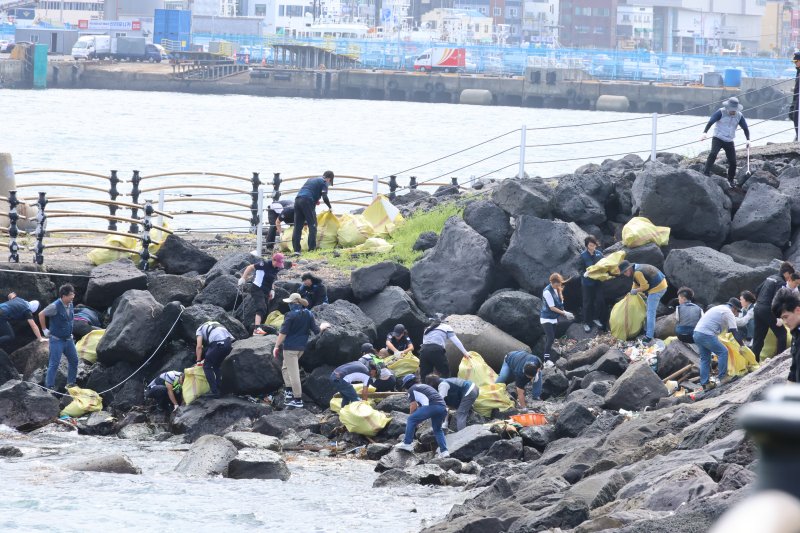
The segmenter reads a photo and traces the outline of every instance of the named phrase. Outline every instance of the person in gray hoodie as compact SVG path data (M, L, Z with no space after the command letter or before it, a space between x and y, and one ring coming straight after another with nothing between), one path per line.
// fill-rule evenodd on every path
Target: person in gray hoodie
M724 150L728 163L728 181L733 188L736 171L736 153L734 141L737 127L741 127L747 140L747 144L749 148L750 138L749 128L742 113L743 107L736 97L732 97L723 103L723 107L712 114L704 130L701 140L705 140L708 132L712 125L715 125L711 148L704 169L704 175L709 176L720 149Z

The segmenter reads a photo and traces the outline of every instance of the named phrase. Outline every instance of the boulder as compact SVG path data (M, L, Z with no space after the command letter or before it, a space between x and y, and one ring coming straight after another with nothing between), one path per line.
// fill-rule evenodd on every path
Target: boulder
M276 453L272 451L259 449L247 449L239 451L238 455L229 462L227 477L234 479L278 479L282 481L288 480L291 475L285 461Z
M194 442L174 470L178 473L194 477L201 477L223 475L227 475L229 464L238 454L234 445L223 437L212 435L204 435Z
M621 250L625 252L625 259L632 263L650 264L662 270L665 258L664 253L660 247L656 244L651 242L641 246L633 248L627 248L620 241L608 247L603 250L605 256Z
M543 451L551 441L555 439L555 431L553 425L542 425L538 426L532 426L524 427L518 431L523 441L523 445L532 447L539 451Z
M137 405L141 405L145 402L143 392L145 384L144 377L141 373L135 373L139 365L122 362L112 365L97 364L92 366L85 383L85 387L102 394L103 404L106 409L112 409L113 412L126 411ZM111 389L129 378L122 386Z
M776 272L776 268L767 266L756 269L734 262L730 256L707 247L695 247L685 249L673 250L668 254L664 269L664 272L673 287L687 286L693 288L696 302L701 305L727 301L730 297L757 286L768 276Z
M414 297L421 309L427 313L462 314L475 312L488 295L493 282L492 278L494 263L491 249L486 238L479 234L458 217L451 217L445 224L435 248L411 267L411 287Z
M509 352L517 350L524 350L530 352L530 347L476 316L470 315L451 315L444 321L452 328L467 350L479 353L488 364L496 371L500 370L505 355ZM452 375L456 375L462 355L452 343L447 343L446 351Z
M624 476L619 472L615 470L609 470L586 478L578 482L567 491L565 497L570 498L575 498L583 501L588 505L590 509L594 509L614 500L616 494L627 482Z
M554 369L552 370L546 370L543 379L541 398L546 399L562 396L567 390L569 386L569 381L564 373Z
M327 292L329 303L333 303L338 300L345 300L351 302L355 302L355 297L351 286L349 280L341 279L339 280L327 280L326 282Z
M789 240L791 232L791 214L789 198L776 189L766 184L754 184L747 192L744 200L733 218L731 229L731 240L746 240L754 242L765 242L780 247L784 247Z
M20 379L20 374L10 357L6 352L0 349L0 385L12 379ZM42 345L46 343L38 343Z
M191 345L194 345L196 341L196 331L204 322L211 321L216 321L223 325L236 339L245 339L250 337L250 335L243 325L229 314L222 308L216 305L209 304L191 305L191 307L186 308L181 316L181 328L180 333L182 338Z
M405 290L410 289L410 272L408 268L395 262L386 261L357 269L352 272L350 282L354 295L357 300L362 300L379 293L388 286L397 286Z
M86 419L80 419L78 422L78 434L92 435L107 436L111 434L115 431L116 420L109 412L102 411L91 412Z
M232 311L237 299L242 300L237 294L238 287L237 284L237 277L230 275L220 275L207 284L195 298L191 304L211 304L222 308L227 311Z
M304 409L294 409L277 412L263 416L256 421L253 426L253 431L267 435L277 437L281 437L286 431L291 430L298 432L305 430L309 430L314 433L319 431L320 423L316 416Z
M509 533L523 533L531 531L541 531L549 529L558 528L565 530L571 529L589 519L589 506L583 500L563 498L554 505L535 512L531 512L517 520L509 530Z
M563 437L573 438L578 436L595 421L595 415L587 408L577 402L569 402L564 408L559 415L555 425L555 434L556 438L565 438Z
M551 188L538 179L515 179L504 179L492 192L492 201L509 214L516 217L526 215L545 218L550 216L551 210L550 204L553 193Z
M794 265L800 264L800 227L792 234L792 242L791 246L787 249L784 256L785 260L790 262Z
M447 446L451 456L461 461L470 461L479 454L489 449L493 443L499 440L499 435L493 433L481 425L471 425L460 431L453 434L447 435Z
M588 389L593 384L599 382L609 382L613 383L617 376L600 371L593 371L586 374L581 380L580 385L582 389Z
M520 460L523 455L523 443L521 437L516 437L514 438L505 440L505 439L494 442L486 453L485 457L497 461L501 461Z
M201 250L191 243L173 234L167 236L158 251L158 261L168 274L184 274L190 272L196 272L200 274L205 274L212 268L217 261L214 257Z
M330 376L335 367L330 365L324 365L314 369L306 378L302 383L303 393L313 400L319 407L327 408L332 397L336 394L337 390L331 381Z
M146 423L132 423L120 429L117 433L117 438L128 440L150 440L153 436L154 433L152 428Z
M35 428L59 417L59 401L46 391L32 384L13 379L6 382L0 386L0 424L22 430Z
M110 365L119 362L127 362L139 365L152 355L162 340L160 333L162 324L161 315L164 307L156 301L149 292L142 290L131 290L121 297L111 322L97 346L97 361L103 364Z
M615 381L613 386L605 398L605 408L612 409L625 409L635 411L641 410L645 407L655 405L659 399L668 396L667 391L662 381L649 365L640 362L629 366L625 373Z
M731 227L731 202L717 183L698 172L684 168L676 168L656 162L648 162L637 176L632 188L633 211L651 220L655 225L671 227L671 237L682 239L693 239L700 240L711 246L720 246L726 239Z
M729 464L725 469L722 477L719 482L719 491L737 490L752 484L756 482L757 478L756 473L738 464Z
M141 469L135 466L127 455L123 454L110 454L95 457L85 458L70 462L65 465L67 469L75 471L111 473L116 474L131 474L136 475L141 474Z
M593 172L584 174L567 176L559 180L554 192L552 203L554 215L562 220L584 224L592 224L599 225L606 221L606 214L605 205L614 188L609 176L601 172Z
M533 347L544 334L540 323L541 299L525 292L519 291L502 291L493 295L482 304L478 311L479 317L526 344Z
M111 306L115 299L129 290L147 290L147 275L136 267L130 259L121 259L113 262L103 264L92 269L84 301L85 304L96 309L101 310Z
M185 434L187 439L193 442L205 435L223 435L229 432L229 428L240 421L255 420L270 412L270 408L262 404L255 404L243 399L230 397L217 399L203 396L199 398L190 404L179 408L173 418L171 428L175 434Z
M790 206L792 225L795 226L800 225L800 172L797 166L788 166L778 177L779 180L778 191L787 196L790 200Z
M427 317L417 306L406 291L396 286L388 286L379 293L361 301L358 305L365 315L374 322L377 332L377 347L383 346L387 336L397 324L404 324L416 348L421 345L423 331L428 322Z
M10 353L9 356L10 361L14 366L22 375L24 380L30 380L34 373L38 370L47 367L49 362L49 342L41 342L37 340L25 345Z
M422 459L418 456L416 454L394 448L390 452L381 457L376 465L374 470L379 473L394 469L403 470L417 465L421 463Z
M377 334L374 322L362 312L359 307L349 301L339 300L331 304L325 304L315 307L313 311L318 323L327 322L332 326L310 338L303 356L300 361L303 367L309 371L324 364L337 366L356 359L360 354L361 345L366 342L377 343Z
M578 403L588 408L598 408L602 406L604 402L604 397L610 388L610 384L602 397L596 393L592 391L593 385L600 383L608 383L606 382L593 382L588 389L579 389L572 392L568 395L567 400L569 402L573 402Z
M658 356L658 376L663 379L683 368L690 364L696 365L695 372L699 372L699 355L688 345L678 340L673 340Z
M13 458L20 457L24 456L23 455L22 451L18 448L14 446L8 445L0 446L0 457Z
M657 318L654 333L655 338L664 340L672 336L676 336L675 330L677 323L677 319L674 312Z
M392 445L387 443L372 443L366 446L366 456L368 460L376 461L378 460L390 452L392 448Z
M42 272L44 268L23 263L4 263L0 268L0 293L4 302L9 292L14 292L20 297L28 301L38 300L42 306L49 304L57 298L58 285L73 281L61 276L51 278L45 275L33 275L22 272ZM4 346L7 350L12 351L15 346ZM63 272L62 264L58 266L57 272ZM10 272L6 270L15 270L21 272ZM5 202L3 209L7 209Z
M495 203L485 200L480 200L468 204L464 210L463 217L465 222L481 235L485 237L494 253L498 254L502 252L505 246L507 240L511 233L511 228L508 214Z
M249 264L255 264L259 259L250 253L244 252L236 252L218 260L208 271L205 277L205 281L207 284L222 275L239 275Z
M234 342L231 353L224 360L221 367L222 379L222 392L228 394L262 396L276 391L284 385L281 370L281 364L273 355L273 351L277 337L273 335L268 336L255 336Z
M589 372L598 371L607 373L617 377L622 375L629 366L629 359L624 353L617 349L610 349L597 361L589 368Z
M582 267L579 256L584 247L583 240L587 234L574 223L568 223L557 220L553 221L529 216L521 216L517 221L517 225L507 250L502 258L501 263L523 289L538 295L547 284L549 276L554 272L558 272L566 278L578 276Z
M405 434L406 426L409 416L408 409L401 411L394 410L389 412L390 420L389 422L379 434L381 439L386 439L393 440L402 438ZM416 433L420 433L419 427ZM432 432L429 433L432 437ZM407 399L407 395L404 395Z
M604 355L610 348L607 344L598 344L581 352L572 353L567 356L566 367L568 369L575 369L587 365L592 365Z
M429 231L427 232L420 233L417 239L412 247L412 250L417 251L424 251L435 247L438 241L438 236L435 232Z
M250 448L264 450L269 450L275 452L282 452L281 442L278 438L254 432L238 431L233 431L223 436L232 443L237 449Z
M201 288L202 284L199 278L167 274L154 275L150 274L148 277L148 282L147 289L158 303L165 305L172 301L176 301L187 307L191 305L193 300L198 294Z
M376 409L381 411L390 413L396 411L404 413L409 413L410 402L407 394L399 394L386 397L376 405Z
M741 264L755 268L768 265L775 259L781 260L783 256L781 249L773 244L763 242L737 241L722 247L720 251L725 254L731 256L734 261Z

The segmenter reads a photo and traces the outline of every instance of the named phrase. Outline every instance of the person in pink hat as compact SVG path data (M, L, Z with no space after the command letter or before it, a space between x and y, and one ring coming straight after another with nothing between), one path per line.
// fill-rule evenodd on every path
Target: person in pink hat
M280 270L284 268L284 255L278 252L274 253L269 261L259 256L255 250L252 254L258 258L257 263L247 266L238 282L240 288L252 276L249 288L251 296L256 307L253 335L264 335L267 333L260 327L266 317L269 302L274 296L273 284L276 279Z

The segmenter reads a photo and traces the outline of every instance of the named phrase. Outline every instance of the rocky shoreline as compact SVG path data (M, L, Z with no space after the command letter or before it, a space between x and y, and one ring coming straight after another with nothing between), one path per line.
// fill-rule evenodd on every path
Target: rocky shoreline
M665 272L671 288L660 305L657 338L675 333L668 303L679 285L692 286L701 305L721 303L778 271L776 260L800 261L800 202L800 155L794 145L770 145L752 150L751 177L743 189L726 189L721 166L711 178L701 175L698 161L661 153L656 162L643 162L637 155L585 166L553 180L530 179L478 182L468 195L446 186L432 195L416 190L393 200L407 214L454 200L464 205L463 217L449 218L439 235L422 235L418 244L425 256L410 267L384 261L343 274L330 270L325 260L300 260L278 278L271 310L288 311L282 300L298 288L300 274L310 270L326 282L330 302L314 309L317 319L332 326L310 340L302 360L305 409L283 410L281 366L272 356L276 336L249 337L255 309L250 297L237 294L237 276L255 259L245 250L214 256L187 240L170 236L159 252L160 269L142 273L127 259L93 267L74 264L40 268L14 264L0 265L0 290L49 303L62 282L76 285L77 301L105 311L106 332L97 348L97 364L80 363L78 385L103 393L103 410L77 420L78 433L144 441L177 440L191 444L175 471L188 476L220 475L235 479L287 479L292 473L281 453L288 451L327 456L353 451L376 463L376 486L441 485L484 489L426 531L625 531L706 531L716 517L746 494L755 478L755 447L734 421L738 406L757 398L769 384L784 382L790 364L786 353L765 361L759 369L692 402L691 396L670 397L661 379L698 359L692 347L676 341L659 354L657 368L627 354L624 345L572 322L560 325L561 344L553 367L544 371L543 401L527 404L548 417L549 424L515 430L474 414L467 429L447 435L451 458L433 459L435 445L429 424L418 428L416 455L390 448L405 429L409 403L403 394L383 399L376 408L392 417L389 425L372 439L347 432L328 405L334 392L328 377L335 366L358 358L362 342L379 343L397 322L405 324L416 346L429 316L442 312L468 349L478 352L497 371L506 352L522 348L541 355L544 334L539 323L540 295L552 271L571 279L565 287L566 307L578 314L580 303L580 253L585 235L596 235L607 253L624 249L628 261L652 264ZM192 367L195 329L206 320L218 320L236 337L232 352L222 365L224 398L203 397L169 415L145 407L143 387L162 372ZM29 382L43 383L49 348L20 327L15 345L0 354L0 423L26 431L52 423L65 404ZM620 230L635 214L672 229L668 246L623 247ZM138 466L123 456L96 456L69 468L135 474ZM606 281L601 289L611 305L630 290L629 278ZM460 354L447 350L452 372L457 370ZM56 380L59 389L67 382L65 361ZM500 421L517 412L493 413ZM5 272L9 269L43 273L39 275ZM69 276L45 275L49 269ZM2 452L13 461L15 450Z

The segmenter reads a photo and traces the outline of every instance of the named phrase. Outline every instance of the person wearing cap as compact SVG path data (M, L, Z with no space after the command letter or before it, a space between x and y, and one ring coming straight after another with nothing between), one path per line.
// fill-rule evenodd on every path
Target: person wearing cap
M691 288L685 287L680 287L677 293L679 303L675 311L676 323L675 332L678 339L685 343L693 343L693 335L696 324L704 314L703 309L693 302L694 298L694 292Z
M333 186L334 174L331 170L326 170L322 177L309 178L296 195L294 203L294 214L295 222L293 233L292 243L295 254L299 254L301 250L301 239L303 226L307 224L309 229L308 234L308 251L316 249L317 220L316 215L316 206L322 198L330 211L332 207L327 195L328 187Z
M517 402L521 409L527 409L525 390L527 384L533 381L532 390L532 395L534 400L540 400L543 383L541 374L542 362L537 356L525 351L518 350L510 352L504 357L504 361L495 383L500 383L507 384L513 379L516 386Z
M558 317L563 317L567 320L573 320L575 315L565 310L563 299L563 288L565 281L559 273L552 273L549 278L549 283L543 290L540 314L540 323L545 332L546 339L544 350L544 364L548 367L553 366L550 354L555 337L555 329L558 323Z
M175 410L178 408L182 400L182 387L185 377L183 373L179 371L169 371L161 374L151 381L145 389L145 398L149 398L154 400L158 409L166 411Z
M340 394L342 398L341 406L344 407L350 403L358 401L359 397L352 384L356 382L362 384L361 400L365 401L368 399L369 387L375 383L378 372L377 364L369 360L366 364L360 361L354 361L342 365L336 368L330 375L330 379L335 388Z
M471 381L458 378L448 378L442 379L434 375L429 375L425 383L434 388L445 401L447 407L456 409L456 425L457 431L463 430L467 425L468 416L475 402L479 395L479 388Z
M715 388L716 384L710 380L711 354L716 354L718 363L718 378L721 384L727 384L731 379L727 374L728 360L728 353L727 349L718 338L721 333L729 331L736 336L737 332L736 318L741 310L741 304L738 298L731 298L726 304L715 306L708 310L696 325L693 336L694 342L699 347L700 363L700 383L705 391Z
M46 340L42 335L33 317L39 307L39 302L35 300L29 301L17 296L15 292L8 293L8 300L0 305L0 346L8 348L9 344L14 341L15 337L14 331L10 323L13 320L26 320L30 327L36 338L42 341Z
M750 132L746 121L742 113L743 107L736 97L730 97L719 110L712 114L703 132L702 140L706 139L707 133L713 124L715 127L711 148L704 169L704 174L709 177L713 166L720 149L724 150L728 163L728 180L732 188L735 184L734 180L736 172L736 153L734 141L737 127L741 127L747 140L747 148L750 144Z
M449 377L450 373L448 361L446 355L446 344L448 340L460 351L465 358L470 358L469 353L456 335L453 329L448 325L443 323L437 319L433 319L423 334L422 345L419 352L420 366L420 374L422 381L435 369L437 373L440 377Z
M202 324L196 331L196 364L203 367L204 374L209 385L211 395L219 398L222 379L221 372L221 366L224 360L231 352L234 338L223 325L215 321L209 321Z
M268 219L269 229L267 237L267 249L272 250L275 244L279 242L282 232L281 224L285 222L290 225L294 224L294 202L289 200L279 200L271 203L268 209Z
M62 355L66 355L68 363L67 388L75 386L76 382L79 360L72 333L74 316L73 301L75 297L75 288L70 284L65 284L59 288L57 299L40 312L38 316L43 335L49 338L49 361L45 381L45 386L50 389L54 389L56 377ZM46 318L50 318L50 329L46 327Z
M800 52L795 52L792 60L796 69L795 80L792 95L792 101L790 109L790 117L794 125L794 133L795 131L794 141L798 142L798 115L800 91Z
M399 355L401 356L412 352L414 348L413 344L404 325L402 324L397 324L392 331L387 334L386 343L386 348L394 355Z
M284 383L284 400L287 408L300 408L304 407L302 400L302 388L299 369L299 359L303 356L310 334L318 334L328 328L328 323L317 324L313 314L306 308L308 303L297 293L292 293L284 302L289 304L289 311L285 316L273 352L275 358L279 358L279 353L283 348L283 359L281 370Z
M657 308L668 287L665 275L657 268L648 264L631 263L624 259L619 265L620 274L634 279L630 294L639 295L646 298L646 322L644 342L648 343L652 341L654 334Z
M307 272L302 275L301 280L302 282L298 292L303 298L307 300L309 309L313 308L324 303L328 303L327 289L321 279L308 272Z
M257 262L246 267L238 281L238 286L242 287L249 278L253 276L249 291L256 308L255 315L255 327L252 335L265 335L266 333L261 327L264 318L266 318L268 307L268 302L274 297L273 284L277 277L280 270L284 268L284 255L279 252L273 253L269 262L257 255L256 250L250 253L258 258Z
M362 355L358 360L367 366L372 362L378 369L377 379L374 384L376 392L390 392L396 390L397 382L396 377L392 371L388 368L378 352L371 343L364 343L361 348Z
M408 391L408 397L410 404L410 415L407 420L405 435L403 441L394 446L398 449L413 452L414 450L412 443L418 426L426 420L430 419L433 433L439 449L436 458L443 458L449 457L446 440L442 426L447 415L447 407L444 399L432 386L425 384L418 384L414 373L403 377L403 389Z

